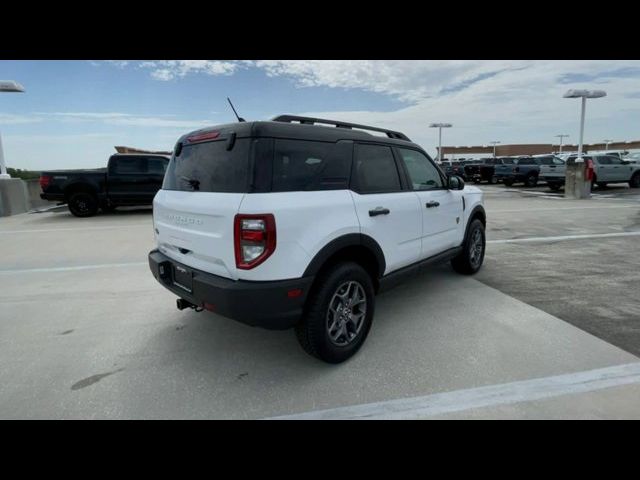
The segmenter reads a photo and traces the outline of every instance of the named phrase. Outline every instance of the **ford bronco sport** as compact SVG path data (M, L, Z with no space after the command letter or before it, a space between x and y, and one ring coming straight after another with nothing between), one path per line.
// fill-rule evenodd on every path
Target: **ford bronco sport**
M361 347L371 327L376 295L435 262L450 260L455 271L471 275L479 270L484 259L486 219L481 191L455 176L446 176L423 150L400 132L330 120L284 115L270 121L240 122L195 131L179 138L167 169L163 185L153 201L153 214L156 249L149 253L150 268L158 282L178 296L177 308L205 309L247 324L272 329L294 328L304 351L329 363L345 361Z

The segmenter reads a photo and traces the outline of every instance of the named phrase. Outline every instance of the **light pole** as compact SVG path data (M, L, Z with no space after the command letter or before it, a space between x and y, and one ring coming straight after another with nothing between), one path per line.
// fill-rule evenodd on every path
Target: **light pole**
M490 141L492 142L488 142L493 145L493 156L495 159L496 155L496 145L502 143L499 141Z
M555 137L559 137L560 138L559 149L559 153L562 153L563 139L564 138L570 136L567 134L558 134L560 135L555 135Z
M614 141L610 139L606 139L602 141L605 143L605 152L608 152L608 146Z
M452 127L452 124L446 123L433 123L428 126L431 128L438 128L439 130L439 139L438 158L438 162L442 162L442 128L448 128Z
M572 198L590 198L591 182L586 177L586 171L582 165L584 162L582 158L586 102L587 98L600 98L606 96L606 92L602 90L572 90L566 92L563 96L565 98L582 98L581 109L580 131L578 149L578 154L574 165L567 165L566 171L565 190L565 196Z
M14 81L0 81L0 92L25 92L24 88L18 83ZM3 152L1 134L0 136L0 179L11 178L7 172Z

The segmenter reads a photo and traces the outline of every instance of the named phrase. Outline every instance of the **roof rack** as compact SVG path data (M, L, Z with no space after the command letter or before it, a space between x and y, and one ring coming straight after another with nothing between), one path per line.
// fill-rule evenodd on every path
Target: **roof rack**
M351 123L339 121L324 119L292 115L281 115L273 118L272 121L290 123L297 121L303 124L311 125L320 124L333 125L338 128L352 129L354 128L379 132L385 133L390 138L411 141L407 136L400 132L390 130L386 129Z

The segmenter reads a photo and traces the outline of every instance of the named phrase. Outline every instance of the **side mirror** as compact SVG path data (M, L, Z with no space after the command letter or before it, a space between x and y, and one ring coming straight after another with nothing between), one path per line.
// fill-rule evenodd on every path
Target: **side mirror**
M465 184L463 179L458 176L452 175L448 177L448 188L451 190L460 190L464 189Z

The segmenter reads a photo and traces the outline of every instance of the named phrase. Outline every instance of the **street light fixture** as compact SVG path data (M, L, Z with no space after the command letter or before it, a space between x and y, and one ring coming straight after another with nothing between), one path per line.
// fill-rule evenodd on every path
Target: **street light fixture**
M609 144L613 143L613 140L609 139L606 139L602 141L605 143L605 152L608 152L608 148Z
M565 98L581 98L582 102L581 115L580 132L578 150L578 155L576 159L576 163L580 163L583 162L582 156L583 146L584 123L585 119L586 102L587 98L600 98L606 96L606 92L602 90L577 90L573 89L566 92L563 96Z
M563 142L563 138L568 137L570 136L567 134L558 134L560 135L555 135L555 137L559 137L560 138L559 149L559 153L562 153Z
M428 126L431 128L438 128L439 130L439 139L438 158L438 162L442 162L442 128L448 128L452 127L452 124L446 123L433 123Z
M496 155L496 145L502 143L499 141L490 141L492 142L488 142L493 145L493 156L495 159Z
M6 81L0 80L0 92L16 92L20 93L25 91L24 87L18 83L14 81ZM11 178L7 172L4 157L2 145L2 140L0 135L0 179L7 178Z

